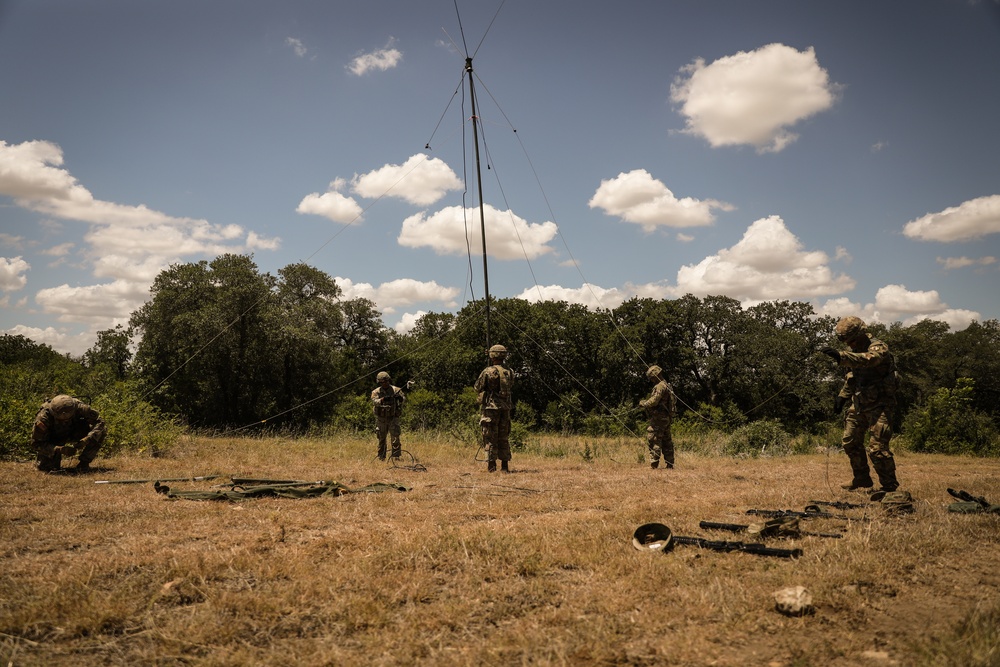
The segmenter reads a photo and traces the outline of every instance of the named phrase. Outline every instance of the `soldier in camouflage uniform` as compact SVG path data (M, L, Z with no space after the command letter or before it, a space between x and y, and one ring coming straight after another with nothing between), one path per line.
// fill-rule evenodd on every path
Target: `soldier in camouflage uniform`
M487 472L495 472L497 459L501 460L501 472L509 472L509 461L511 457L509 438L511 427L510 413L513 406L512 392L514 381L513 372L503 365L507 355L507 349L501 345L494 345L489 350L490 365L482 371L474 385L477 392L481 411L480 421L487 458Z
M372 391L371 396L376 423L378 442L378 457L381 461L386 459L387 447L387 439L391 440L391 458L397 458L401 456L400 424L399 420L405 398L405 394L401 388L392 385L391 378L387 372L382 371L378 373L376 378L379 386Z
M853 480L842 487L849 490L873 487L868 462L869 458L879 480L881 489L888 492L895 491L899 485L896 477L894 458L889 446L892 433L891 422L896 405L896 394L898 382L894 359L886 343L871 337L861 319L852 316L841 319L834 328L838 339L849 346L849 351L839 351L831 347L824 347L821 351L835 360L840 365L850 369L835 402L835 412L839 414L845 404L849 404L843 434L842 445L850 460L853 473ZM872 434L866 451L865 441L867 431Z
M666 468L674 468L674 449L671 432L672 419L676 406L676 402L671 386L662 378L662 370L659 366L653 365L646 372L647 379L654 384L650 397L640 401L639 405L646 410L649 421L647 429L648 455L650 467L654 469L658 468L661 456Z
M32 435L32 447L36 450L38 470L49 472L60 471L62 456L79 453L78 465L73 469L80 472L88 471L91 463L96 456L106 436L106 427L99 414L88 405L68 395L58 395L42 405L35 418Z

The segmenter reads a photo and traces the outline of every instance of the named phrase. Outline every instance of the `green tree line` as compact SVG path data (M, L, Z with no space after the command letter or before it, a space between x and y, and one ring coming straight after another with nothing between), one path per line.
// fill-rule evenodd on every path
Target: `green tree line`
M641 433L645 415L635 407L650 389L644 370L653 363L662 367L678 398L679 422L731 431L754 421L778 422L789 433L816 433L828 428L843 373L816 350L832 342L835 319L817 315L807 302L773 301L746 308L730 297L634 298L615 308L594 310L564 302L499 299L490 303L490 341L483 301L471 302L456 313L428 313L405 335L386 328L374 303L362 298L346 299L332 276L300 262L280 269L276 277L260 271L251 256L227 254L210 261L172 265L155 277L148 302L131 316L128 326L101 331L94 346L76 360L18 336L4 336L0 350L5 394L25 397L17 412L4 408L0 421L14 435L16 420L30 420L40 400L59 392L98 396L114 395L160 420L204 430L314 429L332 426L368 430L371 419L367 398L379 370L388 370L397 385L413 380L405 417L409 428L448 429L469 421L476 412L470 387L487 360L487 344L503 343L517 380L515 419L521 429L599 435ZM936 448L929 415L974 415L971 437L961 427L947 438L954 443L974 437L995 443L1000 414L1000 324L992 319L953 333L944 322L925 320L911 326L871 324L870 332L890 345L902 377L896 428L910 431Z

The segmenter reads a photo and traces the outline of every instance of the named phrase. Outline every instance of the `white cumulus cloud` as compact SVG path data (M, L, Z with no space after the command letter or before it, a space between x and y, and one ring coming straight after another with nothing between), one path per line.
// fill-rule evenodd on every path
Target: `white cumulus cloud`
M907 223L904 227L903 234L917 240L947 242L955 242L975 240L990 234L1000 233L1000 195L992 195L966 201L956 207L947 208L937 213L931 213Z
M401 306L407 306L415 303L438 302L449 308L456 306L455 298L460 293L457 288L441 286L435 281L420 281L408 278L397 279L383 283L377 286L365 282L356 283L350 279L338 276L334 279L341 289L343 299L365 298L373 302L386 313L391 313Z
M799 122L831 107L836 100L837 86L831 83L827 71L820 66L813 48L800 51L779 43L773 43L749 52L739 52L707 64L700 58L683 68L671 87L671 100L680 104L680 111L686 119L685 133L705 138L714 147L737 145L752 145L760 152L779 152L798 138L789 128Z
M70 288L66 285L39 291L34 300L47 312L56 314L60 320L107 324L108 319L123 320L147 298L149 284L159 269L185 256L201 257L277 247L278 239L267 239L234 224L216 225L202 219L172 216L142 205L128 205L99 200L64 167L63 150L53 142L38 140L12 145L0 140L0 195L12 197L17 206L58 219L86 223L85 246L76 250L67 242L43 252L56 257L74 257L85 261L97 277L112 277L114 282Z
M57 287L40 289L34 298L47 312L56 314L59 321L70 322L86 322L106 329L108 322L124 322L131 313L143 305L148 298L148 287L133 281L119 279L109 283L77 287L72 287L66 284Z
M343 179L336 179L330 183L328 190L325 194L314 193L304 196L295 211L301 214L319 215L332 221L347 224L351 224L362 220L363 209L354 199L340 193L347 183Z
M20 256L9 258L0 257L0 291L15 291L21 289L26 285L27 281L25 274L30 268L30 264Z
M771 216L756 221L749 226L741 240L731 248L723 249L694 265L685 265L678 271L676 291L679 295L689 293L700 296L720 294L745 301L765 301L779 299L795 299L841 293L854 288L856 282L846 275L834 273L828 265L829 257L822 251L804 251L800 240L790 232L781 217Z
M396 197L418 206L428 206L438 201L450 191L462 190L463 182L445 162L437 158L430 158L424 154L418 154L411 157L402 165L387 165L363 175L356 175L352 181L353 192L367 198L376 198L384 196Z
M431 215L422 212L404 219L398 241L402 246L415 248L424 247L432 248L437 254L466 254L469 247L476 249L482 248L480 213L478 208L465 209L454 206L445 208ZM547 245L556 235L558 230L555 222L529 223L510 211L501 211L489 205L484 205L483 214L487 231L487 252L489 256L503 260L526 258L530 260L551 252L552 248Z
M21 325L16 326L0 331L0 333L23 336L39 344L47 345L58 351L80 357L96 342L96 331L71 334L53 327L40 328Z
M713 209L733 210L733 206L713 199L699 200L689 197L677 198L671 190L660 181L655 179L644 168L621 173L613 179L603 180L588 204L592 208L599 208L609 215L617 216L626 221L640 225L648 233L659 227L685 228L711 225L715 218Z
M943 302L937 290L919 291L908 290L905 285L889 284L878 289L874 301L863 305L851 301L844 297L829 300L817 309L817 314L838 318L854 314L869 323L876 322L888 325L898 321L904 326L911 326L923 320L932 320L946 322L952 330L957 331L967 328L972 322L981 319L981 314L977 311L950 308L947 303Z

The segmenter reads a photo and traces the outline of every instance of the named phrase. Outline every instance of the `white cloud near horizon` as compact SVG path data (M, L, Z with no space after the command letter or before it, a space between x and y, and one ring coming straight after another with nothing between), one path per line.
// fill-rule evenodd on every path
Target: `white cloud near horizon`
M741 240L734 246L707 257L697 264L682 266L678 271L675 292L678 296L689 293L698 296L721 294L740 300L763 301L812 297L842 293L854 288L856 282L845 274L834 274L828 265L829 257L822 251L803 251L801 241L790 232L781 217L772 216L755 221L749 226Z
M420 318L427 314L427 311L419 310L414 313L404 313L393 327L396 332L402 335L408 334L413 329Z
M958 206L947 208L937 213L931 213L905 224L903 231L904 235L910 238L923 241L956 242L975 240L991 234L1000 233L1000 195L992 195L966 201Z
M341 289L343 299L365 298L373 302L385 313L394 313L398 307L427 302L438 302L449 309L456 306L455 298L459 293L459 289L441 286L435 281L419 281L407 278L398 279L386 282L376 287L369 283L356 283L348 278L338 276L333 279Z
M77 287L72 287L66 284L51 288L43 288L36 293L35 300L46 312L56 314L58 320L65 322L83 322L105 329L117 323L124 323L133 312L141 307L149 297L148 287L134 281L119 279L109 283Z
M0 330L0 333L15 336L23 336L39 344L48 345L58 352L71 354L75 357L81 357L97 341L96 331L83 332L74 334L69 334L52 327L41 328L22 325L16 325L8 329ZM114 324L110 327L102 327L102 329L113 328Z
M278 246L280 239L266 239L237 225L216 225L202 219L171 216L142 205L133 206L98 200L65 169L62 149L55 143L39 140L13 144L0 140L0 195L12 197L18 207L58 219L89 224L83 239L87 245L73 255L86 261L94 276L112 278L114 282L78 287L60 286L39 291L34 299L47 312L57 314L60 321L93 323L98 319L124 319L146 300L150 283L157 272L183 256L213 256L224 253L240 253L251 249L270 249ZM48 251L52 256L64 257L64 244Z
M627 222L638 224L647 232L653 232L658 227L685 228L711 225L715 221L714 209L730 211L735 209L732 205L712 199L700 200L688 197L679 198L662 182L653 178L645 169L637 169L626 173L622 172L615 178L603 180L588 204L589 208L599 208L607 214L618 217Z
M741 52L720 58L709 64L700 58L682 68L671 86L671 101L680 104L679 112L687 119L683 133L705 138L712 147L752 145L761 153L779 152L797 139L798 135L788 129L803 120L832 107L838 94L838 85L830 83L827 71L820 66L813 47L800 51L780 43L772 43L750 52Z
M356 76L362 76L372 71L386 71L399 65L403 57L402 52L392 46L395 44L395 38L390 37L385 47L368 53L362 53L355 57L345 68Z
M861 317L866 322L876 322L888 325L898 320L903 326L911 326L927 319L946 322L953 331L959 331L966 328L974 321L981 319L981 314L976 311L950 308L947 303L943 302L936 290L924 291L910 291L903 285L890 284L882 287L877 291L873 302L862 305L851 301L845 297L828 300L816 310L818 315L826 315L837 318L850 315Z
M404 219L398 241L401 246L414 248L429 247L440 255L465 255L470 246L475 249L482 248L482 240L479 209L450 206L430 215L422 212ZM555 238L558 230L555 222L529 223L510 211L501 211L487 204L482 208L488 231L487 240L487 254L499 260L534 259L553 251L548 243Z

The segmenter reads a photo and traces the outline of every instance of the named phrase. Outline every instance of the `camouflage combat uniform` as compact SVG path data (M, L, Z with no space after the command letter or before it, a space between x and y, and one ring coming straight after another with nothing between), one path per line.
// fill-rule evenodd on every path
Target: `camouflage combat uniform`
M402 413L402 409L405 398L405 394L401 388L392 385L390 376L384 372L380 372L377 377L379 385L371 394L371 399L373 403L373 411L376 418L376 426L378 441L378 456L379 460L385 460L387 451L387 438L391 443L391 457L398 459L401 455L401 431L399 419Z
M509 472L508 463L511 458L509 439L511 424L510 412L513 406L512 394L514 379L512 371L502 365L508 352L502 345L494 345L489 352L491 364L482 371L474 385L477 392L481 413L480 423L485 447L489 472L495 471L497 458L501 461L501 469Z
M868 462L869 458L878 477L882 490L895 491L899 485L895 474L896 466L889 444L892 434L891 421L895 411L898 380L894 358L887 344L868 334L859 318L849 317L838 322L837 329L838 338L847 343L851 351L842 351L836 356L823 349L838 361L839 365L850 369L837 398L837 409L846 402L848 406L842 440L843 449L850 459L853 475L852 482L843 486L848 489L873 487ZM871 435L866 452L865 439L868 431Z
M62 456L71 454L79 450L78 470L87 470L96 456L106 436L106 427L99 414L87 404L66 395L58 395L43 405L37 414L33 425L32 438L32 446L36 452L38 469L46 472L60 470Z
M646 371L647 379L655 383L649 398L640 401L639 405L646 410L649 420L647 430L648 458L651 468L658 468L661 456L666 468L674 468L674 449L671 431L672 418L675 411L676 401L671 387L662 377L662 370L657 366L652 366Z

